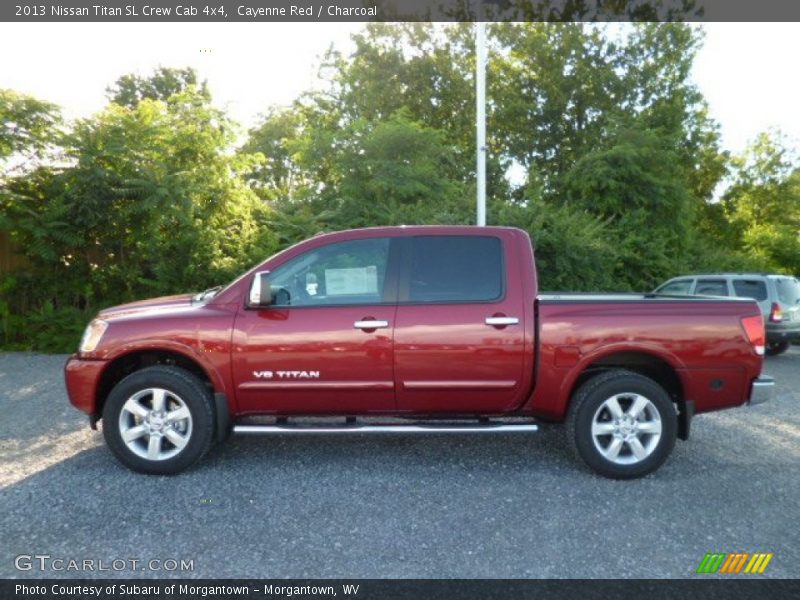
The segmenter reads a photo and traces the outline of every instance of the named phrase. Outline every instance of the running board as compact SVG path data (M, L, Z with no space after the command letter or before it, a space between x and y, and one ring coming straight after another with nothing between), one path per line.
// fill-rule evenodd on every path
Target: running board
M306 426L285 424L257 425L235 425L233 429L234 433L255 434L336 434L343 433L350 434L357 433L361 434L370 433L504 433L534 432L538 430L538 426L534 424L447 424L383 425L377 424L373 425L363 424L331 426Z

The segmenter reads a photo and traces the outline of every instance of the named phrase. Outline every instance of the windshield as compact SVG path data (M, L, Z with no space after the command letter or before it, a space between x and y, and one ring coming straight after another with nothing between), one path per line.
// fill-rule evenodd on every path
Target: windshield
M783 304L794 305L800 302L800 281L794 278L790 278L780 278L775 280L778 299Z

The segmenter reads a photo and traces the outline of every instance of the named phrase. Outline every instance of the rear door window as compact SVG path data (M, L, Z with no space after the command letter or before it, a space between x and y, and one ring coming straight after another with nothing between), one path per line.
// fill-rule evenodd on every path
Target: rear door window
M699 279L696 286L695 295L724 296L729 296L726 280L722 279Z
M500 300L504 293L504 268L502 254L502 244L499 238L487 236L420 236L412 239L411 250L412 254L408 282L407 300L411 302L487 302Z
M750 298L760 302L766 300L768 296L766 282L763 280L754 280L738 279L733 281L734 292L736 296Z

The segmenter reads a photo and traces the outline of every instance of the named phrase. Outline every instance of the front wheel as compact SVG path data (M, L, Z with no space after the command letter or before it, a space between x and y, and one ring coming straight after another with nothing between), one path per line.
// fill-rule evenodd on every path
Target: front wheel
M773 356L781 354L787 351L790 345L789 341L778 342L768 343L766 346L765 353L768 355Z
M567 420L567 435L577 455L594 471L609 478L626 479L641 477L654 471L662 465L673 449L677 430L677 413L666 391L650 378L626 370L614 370L595 376L582 385L573 396Z
M107 444L117 458L132 470L153 474L174 474L187 468L207 452L213 440L214 428L213 404L210 392L200 379L186 370L170 366L153 366L135 372L121 380L110 393L103 409L103 433Z

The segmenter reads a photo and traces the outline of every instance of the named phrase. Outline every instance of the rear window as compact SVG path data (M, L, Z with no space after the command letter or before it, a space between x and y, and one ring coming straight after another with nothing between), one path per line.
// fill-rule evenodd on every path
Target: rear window
M729 296L727 288L726 281L722 280L700 279L697 283L695 291L695 295L725 296Z
M779 301L784 304L794 305L800 302L800 283L797 279L791 278L781 278L775 280L776 289L778 298Z
M657 289L657 293L663 294L686 295L690 293L692 282L692 280L678 280L666 284Z
M423 236L413 238L408 298L412 302L476 302L498 300L503 296L503 274L502 245L499 238L486 236Z
M752 298L759 302L767 299L768 295L766 284L766 282L762 280L734 280L733 285L735 296L742 297Z

